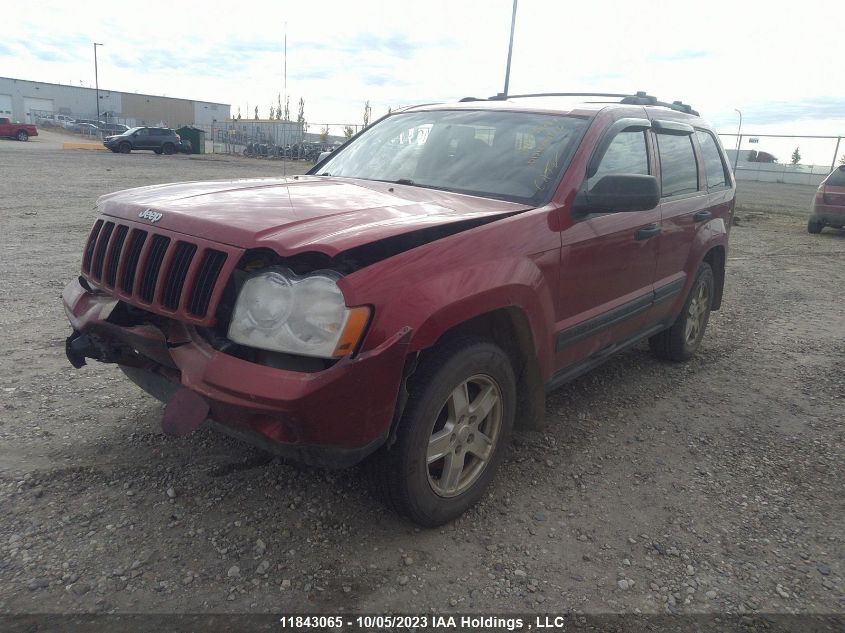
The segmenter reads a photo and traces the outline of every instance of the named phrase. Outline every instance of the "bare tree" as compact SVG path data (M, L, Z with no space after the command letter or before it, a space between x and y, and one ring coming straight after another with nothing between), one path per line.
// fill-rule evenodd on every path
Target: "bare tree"
M281 97L280 92L277 97L277 101L276 116L275 115L276 120L281 120L282 116L282 112Z
M259 106L255 106L254 113L254 120L259 120L258 107Z
M286 100L284 108L283 119L283 120L288 121L290 121L290 111L289 104L290 100L289 96L286 96Z
M368 128L371 115L371 108L369 100L367 100L364 105L363 126L364 128Z
M320 142L322 143L326 143L329 133L329 127L330 126L326 125L321 129L320 136Z
M843 154L838 161L840 165L845 165L845 154Z
M799 164L801 157L799 147L796 147L791 157L791 162L794 166L795 165Z
M345 126L343 132L344 136L348 139L352 137L354 134L354 129L350 126Z

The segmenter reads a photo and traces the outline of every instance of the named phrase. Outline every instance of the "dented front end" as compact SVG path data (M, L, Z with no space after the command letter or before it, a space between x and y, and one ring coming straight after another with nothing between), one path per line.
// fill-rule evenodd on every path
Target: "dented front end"
M91 286L84 277L68 283L61 296L74 333L67 340L67 357L76 368L82 366L87 358L120 365L124 372L144 389L168 403L164 417L165 431L187 433L209 417L233 433L296 461L329 467L347 467L363 459L386 440L392 421L411 332L404 328L369 352L348 356L317 370L312 366L284 369L243 359L217 348L198 327L131 306L108 293ZM369 388L374 382L384 388Z

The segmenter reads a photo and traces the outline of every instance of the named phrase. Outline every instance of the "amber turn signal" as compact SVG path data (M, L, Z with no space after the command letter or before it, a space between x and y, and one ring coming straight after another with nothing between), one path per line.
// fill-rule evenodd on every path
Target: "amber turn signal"
M371 311L369 307L357 307L350 309L347 321L341 336L333 354L334 357L342 357L352 352L359 343L369 321Z

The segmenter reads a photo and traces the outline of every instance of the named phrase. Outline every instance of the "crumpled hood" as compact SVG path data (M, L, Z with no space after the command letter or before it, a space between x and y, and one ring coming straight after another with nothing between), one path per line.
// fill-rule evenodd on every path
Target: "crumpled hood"
M181 183L149 186L103 195L96 204L102 214L146 224L161 214L153 226L242 248L269 247L283 256L310 250L320 251L332 256L354 247L396 235L434 226L511 214L530 208L526 205L416 187L362 180L309 176L293 178ZM151 210L144 219L138 216L147 210Z

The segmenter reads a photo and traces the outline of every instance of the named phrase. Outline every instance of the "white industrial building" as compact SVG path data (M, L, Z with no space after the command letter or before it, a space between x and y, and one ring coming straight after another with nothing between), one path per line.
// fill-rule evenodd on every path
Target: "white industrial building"
M132 125L164 125L175 128L185 125L211 126L230 118L231 105L227 104L115 91L101 88L99 92L99 111L101 120L117 121ZM47 113L70 115L75 118L96 119L97 111L97 92L92 88L0 77L0 116L7 116L19 122L35 123Z

